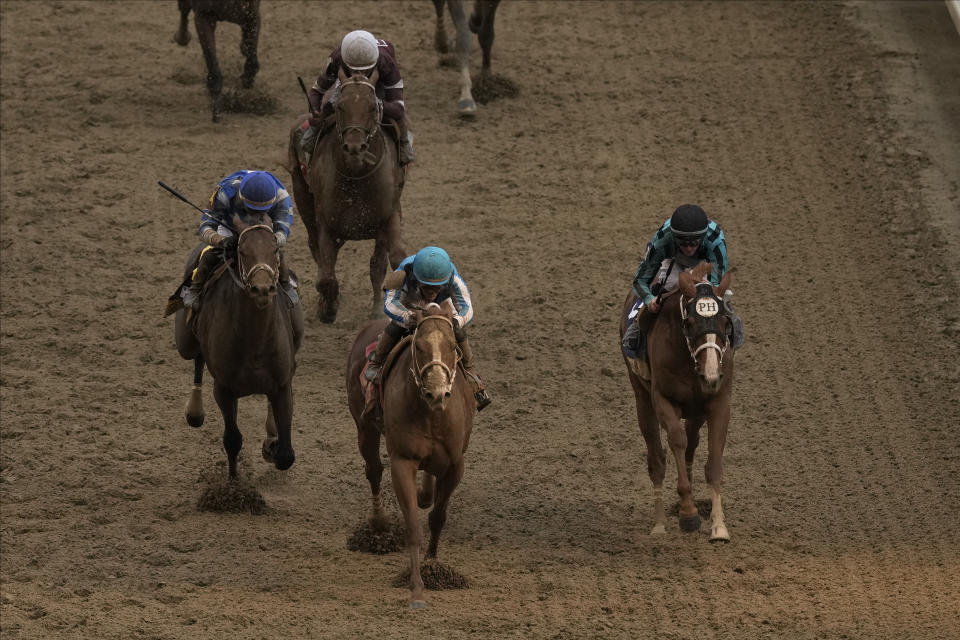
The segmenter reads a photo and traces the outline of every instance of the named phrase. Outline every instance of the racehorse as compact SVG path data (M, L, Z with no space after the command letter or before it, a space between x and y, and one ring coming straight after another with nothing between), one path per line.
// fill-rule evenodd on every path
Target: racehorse
M240 25L242 33L240 49L245 61L242 82L243 88L250 88L259 69L257 48L260 25L260 0L178 0L180 15L179 27L174 37L175 42L184 47L190 42L190 34L186 27L189 11L194 10L194 23L203 53L207 69L206 84L212 100L212 121L219 122L222 105L222 87L223 81L216 53L215 32L217 21L231 22Z
M708 429L708 457L704 474L712 490L711 541L730 540L721 505L722 459L729 421L735 353L729 347L730 318L722 299L731 279L728 271L715 288L705 280L713 266L705 261L691 270L679 273L679 288L662 296L662 306L658 314L653 315L644 310L638 321L647 324L647 351L649 362L649 375L624 353L629 378L635 394L638 422L646 443L648 472L654 487L655 521L652 534L665 534L663 492L666 461L657 423L666 431L669 445L677 463L680 529L688 532L699 531L700 519L692 494L691 476L694 456L704 421ZM636 299L632 292L626 298L620 325L621 339L626 328L626 318Z
M320 136L308 168L301 164L297 152L300 135L307 123L307 115L302 116L291 131L288 149L288 160L295 202L308 233L308 243L318 270L316 288L320 295L317 312L318 318L325 323L334 322L338 311L340 294L335 268L339 250L347 240L375 239L373 254L370 259L370 278L373 292L371 315L382 314L382 282L388 263L395 269L406 256L401 241L401 176L396 143L383 132L387 124L381 124L382 108L375 91L378 73L375 69L370 79L359 72L348 78L341 69L339 76L339 98L335 104L335 131Z
M443 15L443 8L446 3L456 31L456 39L455 43L457 64L460 74L460 95L456 111L463 117L472 117L477 114L477 106L472 94L472 84L469 68L469 58L473 44L473 34L477 34L482 51L481 79L489 77L491 70L491 54L494 37L494 19L500 0L475 0L473 11L468 20L465 7L466 0L433 0L436 16L435 47L439 53L448 53L448 47Z
M440 534L446 520L449 500L464 473L464 455L470 438L476 406L471 387L459 370L457 345L452 320L454 311L449 299L441 305L432 303L417 313L417 324L413 335L404 339L387 359L382 370L382 419L376 414L364 414L365 394L361 378L366 360L365 353L387 322L370 321L362 328L353 344L348 358L346 378L349 407L357 427L359 449L365 461L365 473L370 485L373 503L370 521L375 526L384 521L380 485L383 466L378 452L382 427L390 460L392 483L405 523L407 548L410 564L410 609L426 606L420 568L420 550L423 543L417 508L433 507L429 515L430 538L426 558L436 558ZM425 471L421 490L417 488L417 470Z
M234 225L239 233L236 262L225 272L211 278L202 297L202 310L190 320L185 309L178 310L175 319L175 342L181 357L194 360L194 385L186 410L187 423L198 428L204 421L201 387L205 363L214 379L214 395L224 420L223 445L228 457L230 478L237 477L237 459L243 440L237 424L238 397L264 393L269 401L266 429L268 437L263 443L262 455L280 470L288 469L295 460L291 442L292 400L292 380L295 368L295 354L299 347L303 331L302 311L299 306L291 308L284 295L278 295L279 251L269 217L263 216L249 225L234 216ZM195 265L202 246L194 249L186 267L186 278Z

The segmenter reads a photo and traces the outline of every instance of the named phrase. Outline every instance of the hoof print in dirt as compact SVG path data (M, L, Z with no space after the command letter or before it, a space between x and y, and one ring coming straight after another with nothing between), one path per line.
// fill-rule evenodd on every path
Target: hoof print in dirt
M253 515L263 515L267 510L265 500L250 480L242 476L232 480L222 476L214 479L205 478L206 485L197 503L197 510L204 511L238 513L249 513Z
M461 574L445 564L431 560L422 563L420 572L425 588L435 591L453 589L465 589L470 587L469 580ZM393 587L404 587L410 585L410 568L406 568L395 577L392 583Z
M395 521L388 522L385 527L374 527L368 521L364 521L356 528L347 541L347 548L352 551L358 551L381 555L401 551L405 546L405 531L402 523Z
M520 93L517 85L507 78L500 74L482 74L472 79L472 94L477 103L486 104L496 99L509 98L514 98Z

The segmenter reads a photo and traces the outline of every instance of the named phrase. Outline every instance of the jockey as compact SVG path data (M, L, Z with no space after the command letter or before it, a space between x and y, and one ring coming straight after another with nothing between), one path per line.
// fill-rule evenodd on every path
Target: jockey
M641 306L656 314L661 306L659 294L676 287L678 272L708 260L714 267L708 278L715 287L729 268L724 234L716 222L710 220L700 206L686 204L677 208L669 219L665 221L647 246L646 253L637 270L633 283L633 292L643 301ZM634 320L629 325L623 337L622 345L625 349L635 352L642 359L645 353L645 333ZM743 344L744 338L742 322L732 309L727 299L726 305L731 317L734 331L732 347L738 348Z
M207 279L220 263L224 252L235 249L237 240L232 220L235 214L243 220L264 214L270 215L278 248L284 247L288 239L293 218L292 202L283 184L270 171L240 170L221 180L201 218L198 235L208 246L204 248L190 287L184 291L184 304L198 311L200 294ZM281 250L280 255L279 280L281 285L294 302L295 292L291 291L289 273ZM211 247L219 247L222 251L211 251Z
M461 364L465 373L474 386L478 412L490 404L491 400L474 368L472 351L464 328L472 321L474 315L469 290L446 252L438 247L428 246L403 260L394 272L384 281L395 288L386 289L384 307L386 314L391 320L382 333L376 349L370 354L370 363L365 374L367 381L375 380L387 356L400 339L415 328L415 315L408 306L442 302L449 298L457 312L452 319L456 339L462 355Z
M406 116L403 95L404 85L393 44L385 40L378 40L368 31L356 30L345 35L340 45L332 51L324 66L323 70L308 93L311 111L310 126L304 133L300 141L301 149L308 158L313 151L316 138L324 119L334 113L334 106L339 97L339 85L338 72L342 68L348 77L358 72L369 77L375 68L379 73L375 91L383 106L382 119L395 121L399 127L399 163L402 168L414 160L412 145L412 136Z

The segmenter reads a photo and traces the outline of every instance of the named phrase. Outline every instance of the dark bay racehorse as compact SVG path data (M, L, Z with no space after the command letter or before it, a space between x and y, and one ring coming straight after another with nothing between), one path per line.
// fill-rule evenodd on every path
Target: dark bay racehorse
M316 287L320 295L317 314L321 322L334 322L338 311L340 294L335 269L338 252L347 240L375 239L373 254L370 259L370 277L372 288L372 315L382 314L382 282L388 263L395 269L406 256L401 239L400 170L395 142L386 136L381 125L382 108L377 99L375 89L378 73L375 69L370 79L358 73L348 79L341 69L338 99L335 108L335 131L328 132L319 139L308 168L303 167L298 158L297 146L306 115L302 116L291 131L288 150L288 160L295 202L308 233L308 240L313 258L318 267Z
M469 59L473 44L473 34L477 34L482 51L482 61L481 78L489 77L491 70L491 54L494 37L494 19L500 0L475 0L473 11L468 19L466 13L466 0L433 0L436 16L435 48L441 53L447 53L448 49L446 30L444 25L443 8L446 3L456 31L455 47L457 64L460 74L460 93L457 110L461 116L471 117L477 114L477 106L472 94L472 84L469 68Z
M404 518L411 575L410 608L426 606L420 568L420 552L423 542L417 507L433 507L429 516L430 538L425 557L436 558L440 533L446 521L449 500L464 473L464 455L470 438L476 406L471 387L459 369L457 344L452 325L453 308L448 299L442 307L432 303L418 313L416 330L388 360L383 367L385 378L382 384L383 430L389 455L393 487ZM376 417L362 416L365 400L360 378L368 345L375 340L387 321L372 321L362 328L352 346L348 360L346 379L349 407L358 429L358 440L373 498L371 524L384 521L380 484L383 468L379 452L381 425ZM419 469L425 472L423 487L418 493L416 476Z
M711 541L730 540L721 505L722 460L729 420L735 352L728 350L730 319L722 300L730 279L729 271L715 288L705 279L712 267L709 263L702 263L690 271L679 273L679 289L663 296L661 311L651 317L645 309L639 321L647 323L647 348L649 359L649 377L633 359L625 357L629 378L635 394L639 425L646 443L648 472L654 487L655 525L651 534L663 534L665 530L663 487L666 460L660 437L658 424L666 431L669 445L677 464L680 526L683 531L699 531L700 519L692 494L691 478L694 455L704 421L708 429L708 458L705 468L706 479L712 488ZM625 317L636 299L632 292L625 301L620 327L621 339L626 327Z
M223 445L228 457L230 478L237 476L237 458L243 440L237 424L238 397L264 393L269 401L266 429L268 436L262 447L264 458L274 463L277 469L286 470L295 462L290 433L292 417L292 380L295 368L295 354L301 341L303 320L300 306L290 308L284 295L278 295L279 254L270 219L265 216L249 226L235 217L234 224L239 234L235 271L224 273L208 282L202 301L201 311L189 323L186 310L180 308L175 318L175 336L177 348L182 358L194 360L194 387L185 413L190 426L200 427L204 419L201 389L204 364L214 377L214 395L224 419ZM201 247L197 247L188 261L186 275L192 270Z
M216 23L220 21L232 22L240 25L242 34L240 50L245 59L242 81L243 88L250 88L259 69L257 49L260 26L260 0L178 0L180 15L179 27L174 37L175 42L184 47L190 42L190 34L186 27L189 11L194 10L194 23L203 53L207 69L206 84L212 100L212 118L214 122L219 122L222 106L222 87L223 81L216 52L215 33Z

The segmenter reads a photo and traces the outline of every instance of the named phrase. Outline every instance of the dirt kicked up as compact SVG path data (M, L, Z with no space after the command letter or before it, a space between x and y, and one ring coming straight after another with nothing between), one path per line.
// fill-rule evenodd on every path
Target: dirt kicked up
M865 27L870 5L800 2L503 2L497 14L493 69L518 90L482 105L475 122L456 118L457 72L436 62L431 2L264 2L259 73L248 99L269 109L231 111L211 125L200 48L175 46L176 2L7 2L0 5L0 629L3 639L520 638L944 638L960 616L960 503L960 357L954 250L930 219L957 216L956 181L928 179L943 160L911 125L905 87L891 87L890 62L922 61L905 45L891 46ZM347 548L370 503L342 379L348 348L368 309L368 243L346 245L337 264L344 298L336 324L309 321L294 380L293 468L279 473L259 456L266 407L260 397L240 400L241 473L264 500L264 514L198 510L198 499L225 470L221 423L207 379L205 426L191 430L182 418L193 370L173 349L173 324L161 314L196 238L197 213L156 186L160 178L203 205L219 179L240 167L268 169L285 181L286 132L305 104L295 77L313 78L338 38L356 27L396 42L418 153L403 194L404 236L409 252L431 243L445 247L470 285L477 313L470 337L494 404L477 417L463 480L454 496L439 551L440 586L467 586L426 591L431 607L408 612L404 552L373 554ZM677 204L702 205L728 236L736 311L744 318L749 342L739 353L725 468L724 508L732 542L711 546L706 532L683 534L670 517L665 537L651 538L653 499L632 398L617 343L618 312L648 238ZM312 318L316 272L298 219L287 253ZM227 90L237 92L241 65L238 28L222 24L217 33ZM694 497L707 499L702 453L694 464ZM945 39L941 55L957 64L960 42ZM669 462L665 495L675 495L673 462ZM386 505L398 514L387 480Z

